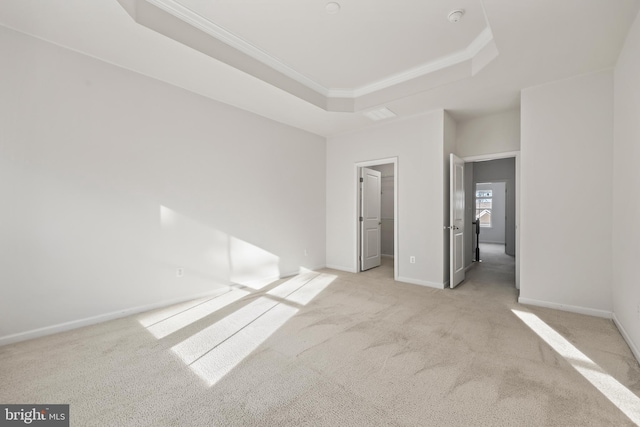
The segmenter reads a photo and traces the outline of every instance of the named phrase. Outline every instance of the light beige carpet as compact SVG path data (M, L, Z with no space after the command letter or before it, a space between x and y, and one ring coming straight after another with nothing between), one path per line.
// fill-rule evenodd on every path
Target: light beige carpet
M70 403L71 426L453 426L622 426L635 425L621 410L573 366L615 381L635 399L640 395L640 368L611 320L518 305L511 270L488 262L472 268L465 283L454 290L439 290L395 282L388 258L384 266L358 275L329 270L278 281L258 291L242 289L221 299L203 300L0 348L0 403ZM511 310L527 313L554 330L588 361L562 357Z

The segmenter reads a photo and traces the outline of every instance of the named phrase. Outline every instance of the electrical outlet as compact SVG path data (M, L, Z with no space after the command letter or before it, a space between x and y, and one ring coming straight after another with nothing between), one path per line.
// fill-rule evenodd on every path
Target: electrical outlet
M307 249L304 249L304 255L305 257L308 256L308 252Z
M176 271L176 277L183 277L184 273L184 268L177 268Z
M415 256L410 256L410 262L411 264L415 264L416 261Z

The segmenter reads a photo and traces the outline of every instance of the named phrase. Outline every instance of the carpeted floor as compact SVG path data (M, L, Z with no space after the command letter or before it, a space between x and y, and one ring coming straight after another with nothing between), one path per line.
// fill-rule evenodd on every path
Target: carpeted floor
M472 276L476 281L480 274L489 276L489 280L498 281L507 284L515 284L515 258L505 254L505 246L502 244L480 243L480 255L481 263L478 264L479 270L474 271Z
M635 424L604 393L621 393L631 419L640 394L640 368L611 320L518 305L509 257L492 262L488 250L483 261L468 272L466 281L454 290L441 290L393 282L392 260L386 258L383 266L359 275L328 270L278 281L259 291L238 289L217 298L198 301L0 348L0 403L70 403L72 426L437 426L626 426ZM603 384L616 383L603 393L587 379L591 372L597 373ZM547 342L533 330L555 330L558 336ZM546 342L562 343L562 355Z

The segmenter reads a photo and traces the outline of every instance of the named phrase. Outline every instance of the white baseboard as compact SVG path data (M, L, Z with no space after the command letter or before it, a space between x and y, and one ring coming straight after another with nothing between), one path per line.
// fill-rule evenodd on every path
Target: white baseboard
M613 321L616 326L632 352L638 362L640 363L640 350L631 339L629 335L625 329L622 324L616 316L614 312L612 317Z
M341 266L328 264L327 263L326 268L342 271L353 273L357 273L358 272L355 268Z
M398 276L397 281L412 284L424 286L434 288L440 289L444 289L446 285L439 283L426 281Z
M146 305L129 308L86 318L71 321L4 336L0 337L0 346L45 336L74 329L116 319L139 313L188 301L205 297L220 295L229 291L229 287L203 293L172 299Z
M163 301L151 304L124 309L99 315L58 324L0 337L0 346L54 334L119 318L163 307L169 306L183 302L206 297L213 297L229 291L232 286L227 287L203 293ZM299 271L292 272L281 274L282 275L257 280L249 281L241 284L247 286L259 286L267 282L273 282L282 278L298 275ZM326 267L322 265L309 269L315 271Z
M381 254L381 257L388 258L394 258L394 255L392 254Z
M518 303L526 305L538 306L548 308L554 309L581 314L604 318L611 319L613 315L613 313L609 311L590 308L569 305L526 298L520 297L518 299Z

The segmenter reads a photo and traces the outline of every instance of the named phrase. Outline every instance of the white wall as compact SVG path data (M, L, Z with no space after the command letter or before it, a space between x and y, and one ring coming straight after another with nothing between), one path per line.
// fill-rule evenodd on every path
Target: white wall
M629 34L615 69L615 96L613 178L613 309L616 322L633 350L638 360L640 360L640 317L638 309L640 302L640 284L637 265L637 245L640 240L640 171L638 167L640 161L640 79L640 15L638 15Z
M439 287L443 287L443 196L443 134L444 112L440 110L427 114L383 124L361 131L332 137L327 140L327 266L348 271L357 271L356 258L357 199L356 194L357 182L356 163L398 157L398 169L396 177L398 188L398 246L396 250L400 280L407 282ZM409 256L416 256L416 264L409 264Z
M504 182L495 182L493 183L480 183L476 184L476 190L492 190L492 223L491 227L481 227L479 238L480 243L488 243L505 244L505 225L506 203L505 191L506 183Z
M163 303L226 289L231 280L255 286L258 280L297 272L300 266L313 268L325 265L325 139L210 100L154 80L0 27L0 177L0 191L5 202L0 223L0 268L3 272L0 306L0 344L112 317ZM176 278L176 267L185 267L185 277Z
M520 246L520 301L609 317L612 307L610 279L612 272L611 250L612 190L613 76L612 71L602 71L527 89L522 91L521 192ZM595 201L598 209L592 208Z
M517 151L520 150L520 110L511 110L505 112L494 114L459 122L457 126L456 149L458 156L462 157L466 157Z

